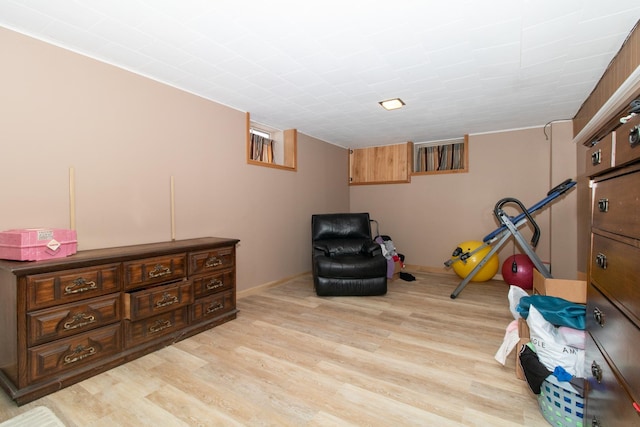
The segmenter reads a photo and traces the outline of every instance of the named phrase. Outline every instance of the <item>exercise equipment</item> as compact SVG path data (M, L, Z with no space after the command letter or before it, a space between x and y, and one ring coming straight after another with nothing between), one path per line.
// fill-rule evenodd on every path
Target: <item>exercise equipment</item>
M490 248L485 246L482 249L483 242L479 241L467 241L460 244L458 248L462 251L469 253L473 252L473 254L464 261L460 261L452 263L452 268L459 277L463 279L469 275L473 269L486 255L490 250ZM470 280L474 282L482 282L487 281L493 278L497 272L499 267L499 259L497 255L494 255Z
M482 245L470 251L465 252L461 247L457 247L452 254L451 258L444 263L448 268L457 262L465 262L479 252L488 247L491 248L461 282L451 295L451 299L455 299L468 283L474 278L505 243L513 236L521 249L533 263L535 268L546 278L553 277L534 251L540 236L540 229L531 215L541 209L574 187L577 183L571 179L567 179L549 191L544 199L535 204L528 209L517 199L509 197L499 200L494 207L494 214L501 225L482 239ZM535 229L531 240L528 244L518 230L518 229L528 222ZM506 214L502 208L507 204L515 204L522 213L512 217Z
M507 284L517 286L528 291L533 288L533 274L534 264L526 254L515 254L508 257L503 264L501 272L504 280Z

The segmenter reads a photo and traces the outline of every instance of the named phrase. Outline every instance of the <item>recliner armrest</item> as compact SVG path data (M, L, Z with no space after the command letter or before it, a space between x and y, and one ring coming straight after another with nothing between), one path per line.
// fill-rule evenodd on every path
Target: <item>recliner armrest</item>
M361 252L368 255L373 257L377 255L382 254L382 250L379 244L374 241L364 242L363 244Z
M318 251L324 253L325 256L331 256L329 248L325 245L317 245L317 244L313 246L314 252Z

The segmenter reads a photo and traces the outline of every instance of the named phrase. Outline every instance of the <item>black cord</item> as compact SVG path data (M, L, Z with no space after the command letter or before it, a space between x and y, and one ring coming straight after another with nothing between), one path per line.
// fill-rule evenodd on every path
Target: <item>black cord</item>
M543 128L543 132L546 140L549 140L549 135L547 135L546 129L551 123L561 121L567 121L572 119L556 119L548 122L547 122Z

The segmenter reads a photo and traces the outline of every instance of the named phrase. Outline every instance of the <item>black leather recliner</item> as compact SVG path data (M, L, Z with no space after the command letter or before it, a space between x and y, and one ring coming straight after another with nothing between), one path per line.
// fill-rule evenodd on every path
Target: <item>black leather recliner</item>
M322 214L312 215L312 262L314 285L317 295L322 296L357 296L384 295L387 291L387 261L383 254L379 244L372 240L369 213L343 213L341 214Z

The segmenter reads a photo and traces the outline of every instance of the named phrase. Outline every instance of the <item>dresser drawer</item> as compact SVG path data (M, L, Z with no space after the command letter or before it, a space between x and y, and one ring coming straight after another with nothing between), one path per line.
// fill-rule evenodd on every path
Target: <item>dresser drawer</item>
M586 360L588 376L588 393L584 426L613 426L640 426L640 415L634 408L632 399L624 388L617 380L612 370L588 333L587 335L586 346Z
M212 319L229 312L235 309L234 291L228 291L226 292L216 294L199 299L193 304L192 321L194 322L205 321L208 319Z
M615 155L615 165L619 166L627 164L635 160L640 158L640 115L636 115L616 130Z
M592 226L605 231L635 238L640 238L640 196L640 171L608 180L601 181L594 184L593 211Z
M111 294L103 297L99 297L77 303L66 304L52 308L35 311L27 314L28 336L28 345L32 346L100 327L120 320L121 314L120 294Z
M186 254L182 253L168 256L150 258L124 263L125 290L133 289L147 286L159 283L180 280L186 276Z
M111 264L88 268L67 270L52 273L47 273L27 276L26 280L27 286L27 309L32 310L81 300L120 291L120 264Z
M233 270L227 270L225 271L221 271L215 274L200 277L193 279L194 292L195 299L208 295L228 290L234 288L234 274Z
M189 306L184 306L175 310L148 318L136 321L125 321L125 347L132 347L164 336L172 333L176 333L189 324Z
M593 245L591 257L591 280L620 307L625 314L640 324L640 286L638 286L638 277L640 277L640 249L636 247L593 233Z
M219 248L207 251L189 253L189 260L190 275L194 275L219 270L233 268L234 266L234 260L235 246L227 247Z
M103 358L120 352L122 346L121 327L119 323L60 340L34 347L28 349L29 376L31 381L37 380L88 364L98 362Z
M124 318L131 320L137 320L165 312L174 310L178 308L193 303L192 288L191 282L187 281L180 282L158 286L143 290L124 294Z
M603 138L596 144L587 151L586 164L585 172L587 176L593 176L613 168L613 158L612 151L615 143L616 133L612 131Z
M622 376L630 384L640 385L640 365L638 361L638 353L637 344L640 340L640 330L600 292L591 284L588 287L586 314L586 326L593 338L608 355Z

